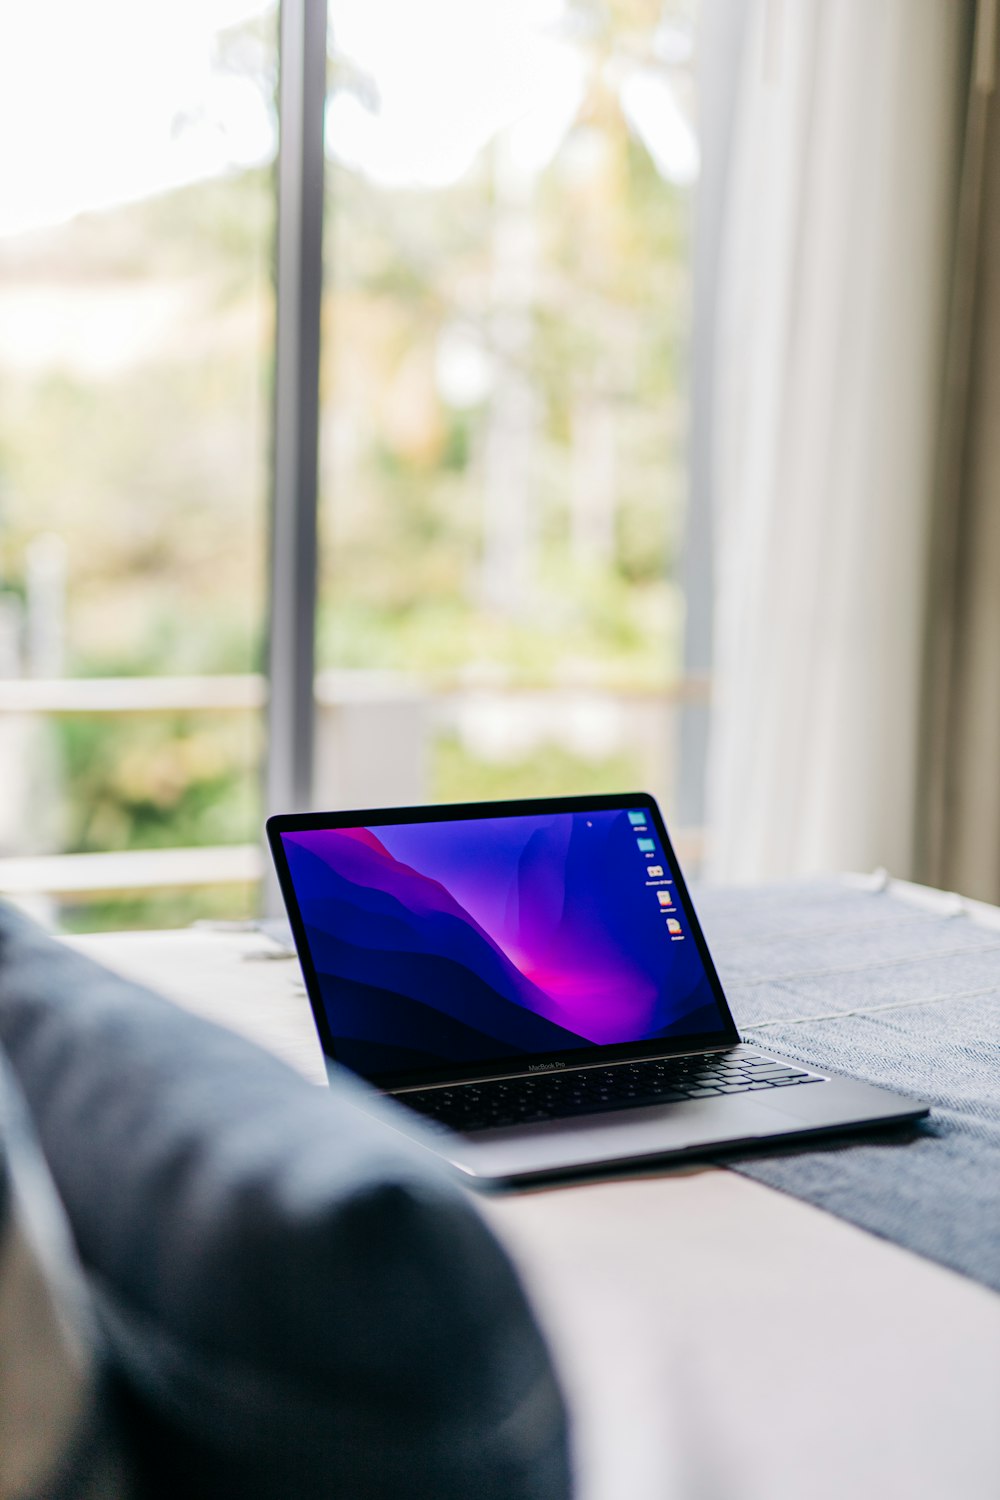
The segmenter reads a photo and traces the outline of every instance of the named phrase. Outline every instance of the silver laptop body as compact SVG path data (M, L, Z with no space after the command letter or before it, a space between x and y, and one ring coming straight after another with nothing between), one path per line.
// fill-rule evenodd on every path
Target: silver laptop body
M909 1121L928 1113L926 1105L854 1080L793 1065L741 1042L658 808L648 794L635 794L276 816L268 821L268 834L328 1070L347 1067L400 1104L393 1121L479 1183L513 1182L656 1158L697 1158L790 1138Z

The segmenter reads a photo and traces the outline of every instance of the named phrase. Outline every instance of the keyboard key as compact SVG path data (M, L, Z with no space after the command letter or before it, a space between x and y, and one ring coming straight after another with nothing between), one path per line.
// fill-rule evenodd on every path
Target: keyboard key
M488 1081L464 1087L422 1090L398 1098L435 1121L465 1132L585 1115L604 1111L630 1109L820 1081L817 1077L755 1054L733 1051L718 1056L650 1060L596 1068L581 1068L553 1074Z

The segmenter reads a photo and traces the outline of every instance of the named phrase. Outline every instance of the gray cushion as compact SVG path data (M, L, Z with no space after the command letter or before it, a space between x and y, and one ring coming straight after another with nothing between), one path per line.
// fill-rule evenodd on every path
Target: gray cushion
M187 1497L408 1497L556 1500L569 1492L565 1412L546 1350L510 1264L464 1193L428 1154L355 1105L360 1086L348 1077L329 1091L317 1089L253 1045L94 965L0 907L0 1038L16 1068L97 1297L102 1321L131 1399L149 1490Z
M119 1500L127 1494L126 1467L115 1433L115 1403L103 1375L101 1342L67 1225L15 1081L0 1053L0 1495L51 1500Z

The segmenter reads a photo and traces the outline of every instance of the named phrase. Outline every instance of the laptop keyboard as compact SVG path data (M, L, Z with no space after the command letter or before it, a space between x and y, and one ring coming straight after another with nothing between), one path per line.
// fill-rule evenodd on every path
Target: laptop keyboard
M595 1068L548 1072L530 1076L398 1094L398 1101L458 1131L467 1132L617 1110L822 1082L821 1077L741 1049L710 1056L650 1060Z

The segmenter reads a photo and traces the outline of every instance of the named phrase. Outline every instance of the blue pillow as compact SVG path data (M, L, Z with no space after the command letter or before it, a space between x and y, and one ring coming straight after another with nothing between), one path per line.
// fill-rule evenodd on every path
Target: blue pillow
M269 1054L90 962L0 906L0 1038L17 1072L93 1287L99 1313L125 1393L150 1492L225 1500L308 1500L314 1496L452 1500L557 1500L570 1490L565 1410L546 1349L511 1265L464 1192L437 1162L387 1123L355 1106L362 1086L346 1075L329 1091L315 1088Z

